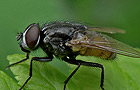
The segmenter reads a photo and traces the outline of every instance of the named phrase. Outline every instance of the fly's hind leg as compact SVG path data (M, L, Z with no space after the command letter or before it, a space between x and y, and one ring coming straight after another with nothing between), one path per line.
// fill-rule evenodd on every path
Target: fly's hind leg
M105 90L103 86L104 80L104 69L103 65L96 63L91 62L87 62L79 60L73 60L65 59L65 61L71 64L79 65L78 66L70 75L66 80L64 83L64 90L65 90L66 86L66 85L70 79L76 72L79 68L81 64L82 65L92 67L96 67L101 68L102 72L101 70L101 81L100 86L102 90Z

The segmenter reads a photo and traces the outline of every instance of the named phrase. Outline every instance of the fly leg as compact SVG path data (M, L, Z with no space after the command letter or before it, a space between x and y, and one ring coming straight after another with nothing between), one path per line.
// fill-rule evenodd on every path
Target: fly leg
M96 67L101 68L102 72L101 70L101 80L100 87L103 89L101 90L105 90L103 86L104 80L104 69L103 65L97 63L87 62L79 60L76 60L76 62L81 64L82 65L92 67Z
M65 90L66 86L66 85L68 82L76 72L79 68L80 67L80 63L78 66L69 76L64 82L64 90Z
M25 82L19 90L21 90L30 79L31 79L32 75L32 62L34 61L47 62L52 61L53 57L52 59L52 55L51 57L34 57L31 59L30 66L29 76Z
M29 53L27 53L26 56L26 58L15 63L9 65L5 68L7 69L12 66L22 62L27 60L28 58L29 60Z
M80 65L89 66L89 67L98 67L98 68L101 68L102 71L101 71L101 83L100 83L100 86L102 90L106 90L104 89L103 84L104 83L104 68L103 65L97 63L92 63L92 62L85 62L85 61L81 61L81 60L69 60L69 59L65 59L66 62L70 63L70 64L75 64L75 65L78 65L78 66L67 79L66 81L68 82L67 80L69 80L74 75L73 72L75 73L78 69L80 67ZM65 90L66 87L66 85L64 85L64 90ZM69 77L70 77L70 78ZM66 83L67 84L67 83Z

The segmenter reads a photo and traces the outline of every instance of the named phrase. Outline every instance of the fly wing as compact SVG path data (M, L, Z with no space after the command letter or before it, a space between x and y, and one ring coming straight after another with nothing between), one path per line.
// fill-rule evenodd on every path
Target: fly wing
M125 31L120 29L111 28L99 27L88 27L88 30L100 32L111 33L125 33Z
M133 48L130 46L116 40L106 35L99 33L93 31L87 30L85 35L80 38L74 39L69 42L69 45L73 46L77 46L81 47L79 46L85 47L97 49L108 51L123 55L131 57L140 58L140 51L139 51L134 48Z

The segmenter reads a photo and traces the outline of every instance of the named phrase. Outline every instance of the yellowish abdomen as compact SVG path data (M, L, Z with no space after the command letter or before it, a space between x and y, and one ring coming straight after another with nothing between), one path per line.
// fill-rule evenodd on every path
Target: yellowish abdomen
M79 52L80 55L89 56L93 56L102 58L107 59L114 59L116 55L117 54L109 51L108 51L97 49L90 48L86 47L78 47L80 46L76 47L75 46L72 48L74 52Z

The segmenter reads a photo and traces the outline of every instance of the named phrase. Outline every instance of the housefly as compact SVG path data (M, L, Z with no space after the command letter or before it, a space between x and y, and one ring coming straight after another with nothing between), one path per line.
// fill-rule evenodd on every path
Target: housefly
M85 26L85 25L67 22L57 21L58 22L54 22L47 24L45 24L41 27L36 23L31 24L27 27L23 33L21 33L17 36L17 40L19 43L21 50L26 53L26 58L20 61L7 66L7 68L16 64L20 63L29 59L29 56L30 52L35 50L39 48L39 47L46 53L46 57L34 57L31 59L29 76L25 82L19 90L21 90L30 79L31 79L32 75L32 62L35 61L47 62L52 61L53 57L53 55L60 59L61 59L71 64L77 65L77 67L69 76L64 82L64 90L66 89L66 86L68 82L80 67L82 65L92 67L96 67L101 69L101 81L100 86L102 90L105 90L103 86L104 80L104 66L98 63L88 62L80 60L76 60L76 56L78 55L87 56L93 56L98 57L109 60L110 59L114 59L116 56L116 54L119 54L127 56L136 58L140 58L140 51L137 50L129 46L110 37L106 35L100 33L98 32L113 33L125 33L123 32L125 31L112 28L91 27Z

